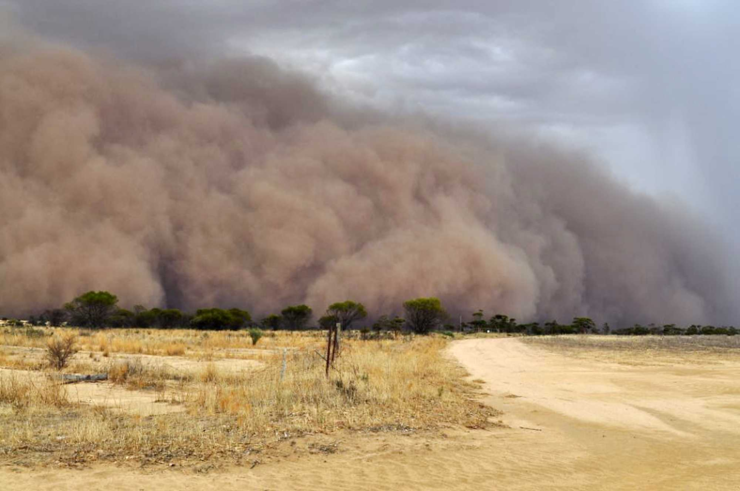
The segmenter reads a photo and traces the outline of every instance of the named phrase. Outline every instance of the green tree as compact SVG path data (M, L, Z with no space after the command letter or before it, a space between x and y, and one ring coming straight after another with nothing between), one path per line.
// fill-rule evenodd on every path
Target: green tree
M426 334L439 327L447 316L446 312L442 306L439 298L418 298L402 303L406 314L405 317L407 323L414 332L420 334Z
M583 334L596 331L596 326L595 322L591 319L587 317L575 317L571 325L578 333Z
M157 326L164 329L171 328L181 327L187 322L187 315L177 309L167 309L159 311L157 318Z
M134 325L135 316L133 312L125 309L117 309L109 318L109 323L110 327L116 327L120 328L133 327Z
M405 323L405 319L397 316L391 318L387 315L383 315L373 324L372 329L379 334L382 332L393 332L395 337L401 331Z
M248 311L237 309L232 309L226 310L215 308L209 309L201 309L197 310L196 315L191 321L191 326L197 329L212 330L237 330L245 326L252 319Z
M355 321L365 318L367 314L366 310L363 304L348 300L347 301L335 303L329 306L327 310L327 316L336 316L337 322L341 323L341 328L344 330L348 330Z
M303 330L312 316L312 309L306 305L289 306L282 310L281 313L283 324L287 329L294 330Z
M473 314L473 321L468 323L474 329L479 332L485 330L487 326L487 322L483 318L483 310L479 310Z
M56 308L58 309L47 310L41 315L41 319L42 323L48 323L49 326L54 327L61 327L68 320L69 314L68 310Z
M118 298L114 295L106 291L90 291L76 298L71 302L65 305L65 309L70 313L72 323L81 327L103 327L109 320L112 314L116 311L117 307Z
M275 314L271 314L261 320L261 324L265 329L278 330L282 322L281 316Z
M515 332L517 329L516 319L510 318L505 315L498 314L490 318L489 323L490 327L497 332Z
M321 317L318 321L319 327L323 329L328 329L334 326L338 322L339 322L337 317L333 315L326 315Z

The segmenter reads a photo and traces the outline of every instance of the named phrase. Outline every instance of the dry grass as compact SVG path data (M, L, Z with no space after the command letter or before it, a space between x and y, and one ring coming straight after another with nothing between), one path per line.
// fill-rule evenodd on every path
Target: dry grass
M59 381L46 376L34 377L27 374L23 376L12 373L6 376L0 377L0 404L10 405L17 412L25 412L30 408L35 409L52 407L53 408L62 408L70 406L65 389Z
M650 364L673 363L678 358L685 363L694 361L701 362L721 362L725 360L740 360L740 336L627 336L575 335L573 336L556 336L526 337L521 339L526 343L573 356L591 358L626 364Z
M254 344L249 331L202 331L181 329L171 330L145 329L105 329L101 330L54 328L39 327L35 328L6 328L0 328L0 346L36 348L45 348L48 338L56 334L72 332L79 337L78 344L80 350L108 353L145 354L154 355L179 356L186 351L197 353L210 351L247 349L251 351L269 351L281 348L303 349L318 348L323 342L323 334L317 331L297 332L279 331L275 332L265 331L258 344Z
M80 344L98 353L121 348L166 353L166 346L184 347L190 357L207 360L216 357L220 362L204 361L201 372L186 376L161 367L141 364L135 360L110 359L107 370L111 382L133 389L156 391L158 400L174 401L185 406L185 412L144 418L97 407L42 403L30 390L6 390L17 395L0 399L0 403L12 408L11 413L0 411L0 454L26 458L35 462L134 459L143 462L201 461L238 462L246 455L289 437L341 431L431 431L449 425L484 427L496 412L476 401L476 387L463 381L464 371L441 353L448 341L434 336L377 341L346 340L339 361L327 380L323 360L316 350L324 340L321 333L265 333L261 368L245 372L225 370L229 357L242 357L242 349L254 350L248 333L227 333L172 331L172 339L166 339L166 331L156 331L152 334L124 330L119 340L117 330L81 337ZM17 401L29 400L24 410ZM36 408L33 417L28 408Z

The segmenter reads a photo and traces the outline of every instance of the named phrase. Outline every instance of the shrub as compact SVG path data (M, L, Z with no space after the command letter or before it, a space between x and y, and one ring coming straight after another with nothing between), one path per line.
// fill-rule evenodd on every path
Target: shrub
M253 344L255 346L264 334L262 330L258 328L251 328L248 332Z
M75 355L78 351L76 344L77 342L77 336L73 334L68 334L60 337L56 336L49 340L47 344L47 350L46 357L52 367L58 370L62 370L67 364L70 358Z

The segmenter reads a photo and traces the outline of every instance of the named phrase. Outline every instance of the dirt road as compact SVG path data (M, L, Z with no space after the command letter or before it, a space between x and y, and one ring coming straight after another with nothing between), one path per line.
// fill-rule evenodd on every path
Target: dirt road
M82 470L35 470L0 468L0 488L5 490L38 489L137 490L141 489L266 490L336 490L431 489L458 490L740 490L740 364L734 363L640 366L575 359L526 345L516 339L474 339L454 343L450 351L468 370L474 379L484 380L489 402L506 413L501 418L508 428L480 431L451 432L444 438L381 436L358 437L341 443L339 453L331 455L318 454L294 458L287 452L281 462L203 475L170 470L152 472L111 466Z

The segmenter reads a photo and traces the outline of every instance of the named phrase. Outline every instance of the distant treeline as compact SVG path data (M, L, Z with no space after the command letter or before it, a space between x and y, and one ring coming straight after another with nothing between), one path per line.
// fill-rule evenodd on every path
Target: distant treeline
M188 328L208 330L235 330L247 328L259 328L267 330L291 330L324 329L338 323L345 329L359 328L364 334L390 332L397 334L405 331L423 334L433 331L451 332L487 332L529 335L598 334L627 335L737 335L737 328L694 325L681 327L671 324L659 326L652 324L645 326L637 324L630 328L612 329L607 323L599 327L589 317L576 317L568 324L561 324L554 320L543 323L517 323L516 319L499 314L486 319L482 310L474 312L470 321L450 325L448 316L438 298L417 298L402 303L404 317L382 315L370 326L359 326L359 322L369 316L363 304L350 300L332 304L323 315L315 319L311 307L304 305L288 306L278 312L255 321L247 310L236 308L227 309L209 308L190 313L175 309L146 308L138 305L131 310L119 308L117 295L104 291L89 291L60 308L48 310L28 319L28 323L34 325L87 327L96 328ZM4 319L3 324L22 326L23 322Z
M645 326L638 324L628 328L612 329L607 322L600 327L591 319L587 317L575 317L570 324L561 324L554 320L543 323L538 322L519 324L516 320L505 315L495 315L488 320L484 319L482 310L473 314L473 321L461 324L462 331L513 333L528 335L600 334L609 335L734 335L739 333L735 327L729 326L718 327L712 326L693 325L686 327L681 327L674 324L659 325L651 324ZM451 328L456 326L445 326Z

